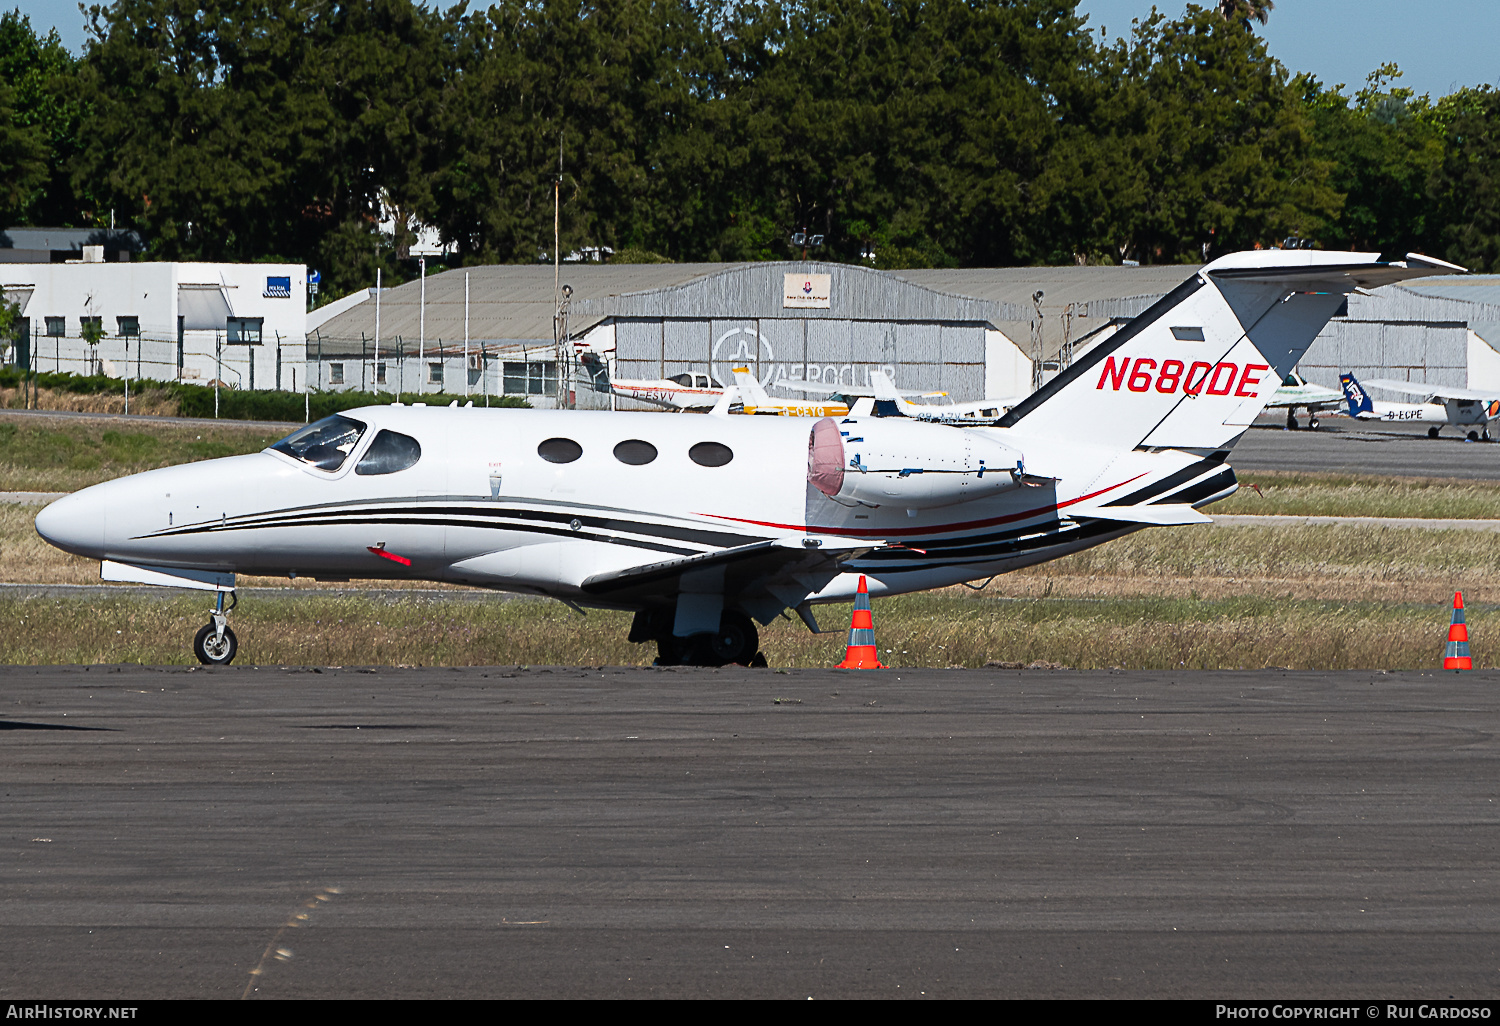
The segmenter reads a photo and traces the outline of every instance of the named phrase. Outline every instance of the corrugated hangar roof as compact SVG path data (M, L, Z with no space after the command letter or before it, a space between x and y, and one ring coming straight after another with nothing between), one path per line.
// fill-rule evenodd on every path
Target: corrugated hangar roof
M1500 275L1475 275L1462 277L1435 278L1430 282L1420 279L1398 287L1417 294L1469 303L1476 303L1500 306Z
M1082 266L897 270L890 273L913 283L950 293L1017 306L1028 312L1032 310L1032 295L1039 289L1045 294L1042 303L1044 312L1060 311L1070 304L1077 306L1107 300L1160 297L1189 278L1199 269L1197 265L1154 265L1141 267Z
M544 341L550 344L553 338L554 294L553 267L545 265L487 265L429 275L426 281L426 339L432 343L461 341L464 336L464 275L469 277L469 335L470 339L509 342ZM562 268L561 281L573 287L573 304L635 291L669 287L724 269L722 264L574 265ZM384 290L380 296L380 336L382 345L393 344L398 337L413 343L421 336L420 279ZM373 297L323 323L316 334L326 341L355 344L375 337L376 306ZM575 333L597 322L580 323L576 317L570 327ZM317 345L310 332L309 346Z
M729 316L793 316L984 321L1009 330L1018 343L1025 344L1024 328L1031 314L1033 292L1043 290L1049 349L1056 349L1057 315L1071 303L1080 315L1104 317L1134 313L1190 276L1197 268L1184 265L1141 267L1035 267L979 269L917 269L882 272L854 265L811 262L729 264L565 265L560 280L573 288L570 329L575 336L609 316L689 316L735 312ZM426 338L430 345L458 342L464 337L464 275L470 276L470 339L522 343L551 342L554 307L553 268L546 265L488 265L430 275L426 283ZM414 280L380 294L381 344L418 340L421 283ZM310 346L320 339L340 350L375 336L375 304L372 298L339 313L308 334ZM834 275L833 310L788 310L778 304L781 275L797 271Z

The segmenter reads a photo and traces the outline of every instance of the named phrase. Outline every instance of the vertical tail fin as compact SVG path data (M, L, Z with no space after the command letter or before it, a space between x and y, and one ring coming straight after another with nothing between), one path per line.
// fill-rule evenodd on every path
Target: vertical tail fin
M1373 414L1373 405L1367 393L1358 382L1352 373L1342 373L1340 377L1340 382L1347 401L1350 416L1357 418L1364 414Z
M1228 447L1244 432L1350 292L1360 287L1374 287L1406 279L1463 270L1412 256L1407 263L1381 263L1378 254L1275 250L1230 254L1209 264L1115 334L1084 353L1074 364L1001 418L999 426L1056 437L1076 436L1080 422L1109 424L1108 437L1123 447L1203 449Z
M763 388L760 383L747 367L734 367L733 371L736 383L746 406L771 406L773 402Z

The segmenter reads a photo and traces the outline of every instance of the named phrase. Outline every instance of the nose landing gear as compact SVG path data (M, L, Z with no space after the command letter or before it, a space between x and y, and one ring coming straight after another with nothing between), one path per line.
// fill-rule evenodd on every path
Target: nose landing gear
M237 594L231 593L232 600L227 610L224 604L224 591L217 594L216 608L211 612L211 621L198 631L193 642L194 653L201 664L208 665L228 665L234 658L237 652L237 638L227 623L227 614L237 603Z

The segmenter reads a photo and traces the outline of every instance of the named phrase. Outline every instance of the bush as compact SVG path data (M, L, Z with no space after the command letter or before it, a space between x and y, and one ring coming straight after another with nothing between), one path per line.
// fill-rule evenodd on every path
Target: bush
M301 422L305 415L314 420L348 409L392 403L392 393L348 392L315 392L305 398L303 393L268 390L252 391L220 388L218 398L219 419ZM178 401L178 416L209 418L215 417L215 389L204 385L136 379L131 382L133 395L153 390L164 392ZM125 381L108 376L42 372L34 376L36 387L59 392L79 394L124 394ZM433 406L470 401L483 406L483 398L434 393L417 396L413 393L403 393L405 401L421 401ZM524 398L491 396L488 403L493 407L531 408ZM0 368L0 387L19 387L22 373L12 367Z

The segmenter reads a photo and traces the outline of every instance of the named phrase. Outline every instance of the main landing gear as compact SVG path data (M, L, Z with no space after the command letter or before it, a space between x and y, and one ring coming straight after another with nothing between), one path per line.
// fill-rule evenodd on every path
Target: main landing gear
M718 631L681 637L672 635L673 615L672 610L643 610L636 614L629 637L631 642L655 641L659 650L655 665L683 665L717 667L735 663L746 666L766 666L764 657L759 651L758 629L752 619L737 610L727 610L722 614Z
M1287 417L1286 430L1293 431L1299 430L1299 424L1295 416L1295 409L1289 407ZM1309 417L1307 425L1307 430L1317 430L1321 424L1314 413L1309 411Z
M234 658L237 652L237 638L227 623L227 614L237 603L237 595L231 593L231 602L227 610L224 603L224 591L217 592L216 608L211 612L211 620L198 631L193 642L194 653L200 663L207 665L228 665Z

